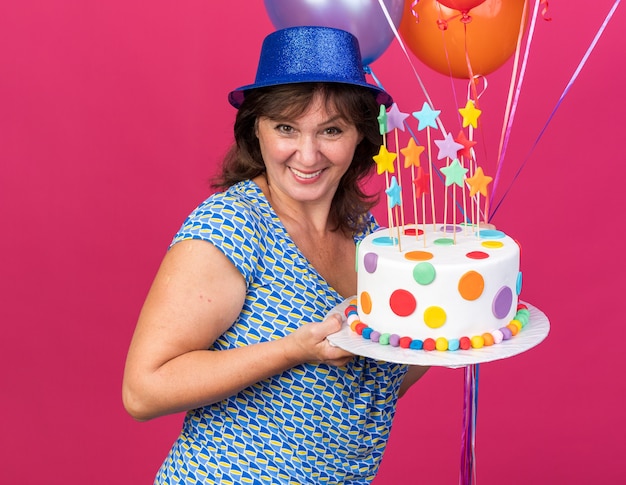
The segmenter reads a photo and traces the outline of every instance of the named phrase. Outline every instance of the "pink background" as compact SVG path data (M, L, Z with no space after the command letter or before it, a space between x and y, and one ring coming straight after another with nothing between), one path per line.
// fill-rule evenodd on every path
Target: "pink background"
M0 482L20 484L148 484L179 430L181 414L140 424L128 417L121 404L120 387L125 355L140 306L169 241L188 212L208 194L206 181L230 142L234 110L226 103L226 92L253 79L261 39L273 29L261 2L94 0L70 1L21 0L0 6L0 323L0 390ZM518 357L482 366L476 454L479 484L617 483L623 476L623 456L626 449L624 329L624 217L623 162L626 11L621 6L494 220L523 244L524 298L545 311L552 321L552 333L542 345ZM375 484L457 484L461 435L463 370L433 369L401 403L388 450ZM552 22L539 21L501 186L503 192L531 147L610 7L613 0L550 2ZM396 41L371 67L405 112L421 109L424 97ZM495 153L510 70L506 65L490 78L489 92L482 99L485 144ZM446 113L456 108L449 80L415 62L436 105Z

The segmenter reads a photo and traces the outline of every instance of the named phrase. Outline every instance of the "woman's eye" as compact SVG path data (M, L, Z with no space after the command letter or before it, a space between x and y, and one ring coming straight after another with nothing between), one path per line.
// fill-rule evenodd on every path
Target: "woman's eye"
M325 133L328 135L334 136L338 135L342 132L339 128L335 127L330 127L325 130Z
M289 134L293 132L294 131L292 127L288 125L283 124L279 124L276 128L280 133Z

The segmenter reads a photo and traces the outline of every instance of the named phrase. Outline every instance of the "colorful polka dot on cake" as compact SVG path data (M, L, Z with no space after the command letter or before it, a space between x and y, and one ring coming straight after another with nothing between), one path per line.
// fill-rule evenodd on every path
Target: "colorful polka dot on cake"
M414 297L408 290L398 289L392 293L389 303L391 309L396 315L401 316L407 316L412 315L418 305Z
M446 321L446 313L441 307L435 306L431 306L426 309L424 313L424 322L428 327L433 328L438 328L444 325Z
M435 280L436 276L436 271L434 267L431 263L425 262L421 262L416 265L413 270L413 277L416 282L421 285L429 285Z
M478 299L482 295L485 285L483 277L477 271L469 271L463 275L459 281L458 286L458 290L461 296L466 300L472 301Z

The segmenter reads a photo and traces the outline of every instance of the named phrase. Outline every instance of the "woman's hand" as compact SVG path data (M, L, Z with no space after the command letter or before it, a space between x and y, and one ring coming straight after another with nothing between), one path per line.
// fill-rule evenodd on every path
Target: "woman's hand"
M322 363L335 366L345 366L355 355L338 347L334 346L328 341L327 337L332 334L337 332L341 329L342 319L340 314L333 314L322 322L307 323L285 338L285 343L288 344L288 352L290 352L294 361L313 363Z

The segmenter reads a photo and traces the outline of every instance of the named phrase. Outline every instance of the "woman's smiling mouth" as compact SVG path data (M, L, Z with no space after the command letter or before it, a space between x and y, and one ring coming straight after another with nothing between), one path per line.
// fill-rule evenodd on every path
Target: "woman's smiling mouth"
M323 169L319 170L315 172L311 172L309 173L300 171L292 167L289 167L290 171L298 178L309 180L318 177L323 171Z

